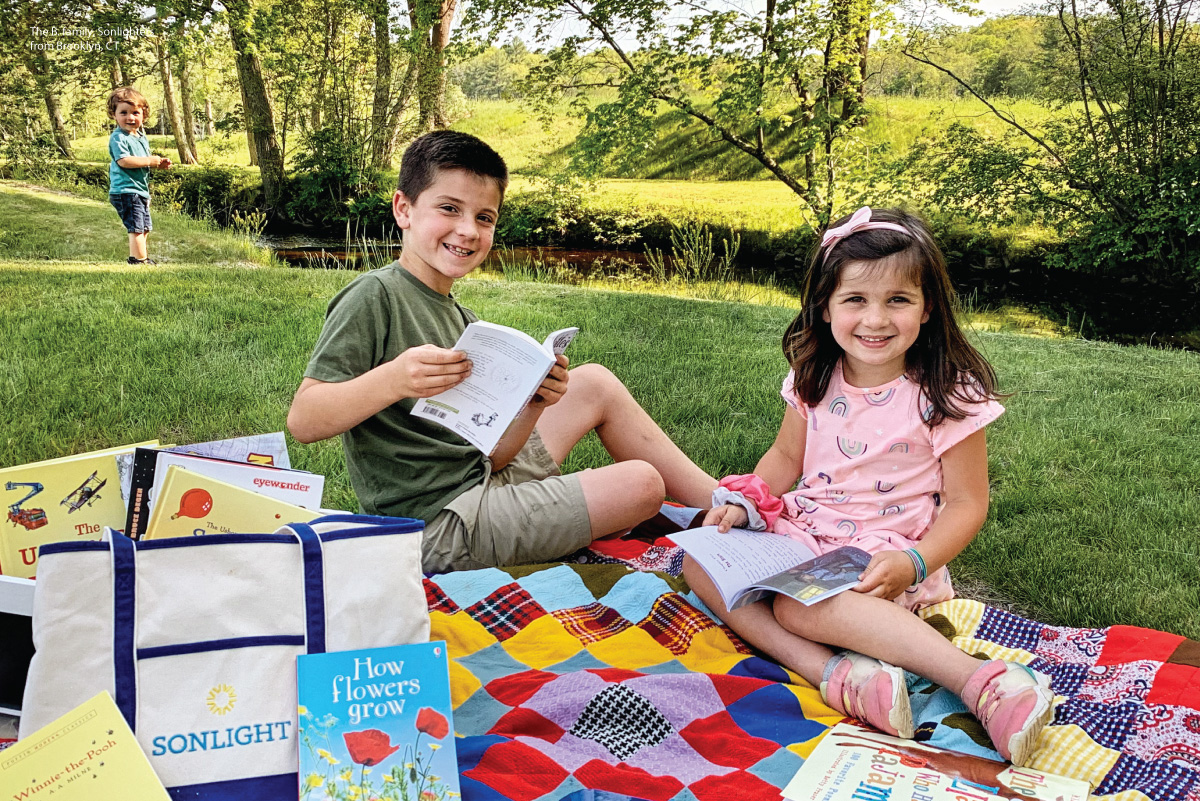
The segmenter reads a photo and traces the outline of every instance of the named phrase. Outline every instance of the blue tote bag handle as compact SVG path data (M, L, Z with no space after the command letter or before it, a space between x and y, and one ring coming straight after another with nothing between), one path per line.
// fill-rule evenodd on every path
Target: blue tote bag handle
M115 703L132 730L136 731L137 687L135 636L136 608L136 549L133 540L117 532L111 532L111 547L114 609L113 614Z
M309 654L326 653L324 568L321 538L312 527L302 522L289 525L301 543L303 555L306 630L306 649Z

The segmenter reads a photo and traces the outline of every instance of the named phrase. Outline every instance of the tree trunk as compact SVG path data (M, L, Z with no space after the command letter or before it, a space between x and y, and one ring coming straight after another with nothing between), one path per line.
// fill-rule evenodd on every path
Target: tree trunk
M389 6L388 0L374 0L371 7L372 24L374 28L376 73L371 115L371 164L377 168L386 168L392 165L382 163L390 133L387 128L393 69L392 60L392 48L388 10Z
M433 108L433 123L435 127L444 129L449 126L445 108L446 81L445 62L445 50L449 43L453 18L456 6L456 0L442 0L439 15L433 27L431 39L435 71L435 102Z
M154 38L154 45L159 64L160 76L163 88L166 118L169 123L171 132L175 139L180 163L185 164L194 164L195 160L187 145L179 118L172 82L170 78L170 69L167 55L163 42L161 29Z
M325 93L325 87L328 71L333 49L333 40L335 29L333 15L327 5L323 16L325 20L325 27L323 39L323 56L320 61L316 79L310 118L310 130L318 130L322 124L322 115L327 99Z
M75 159L70 142L70 138L66 130L58 97L52 88L55 82L52 78L50 66L45 56L40 51L26 56L26 65L38 85L43 97L56 145L63 156L71 160Z
M215 134L215 127L213 117L213 110L211 98L206 96L205 99L205 121L204 125L206 138L212 138Z
M277 139L273 107L263 76L262 67L250 27L251 8L249 0L224 0L229 16L229 28L250 131L253 136L254 148L257 153L266 206L273 211L284 202L284 180L283 155Z
M249 103L244 89L239 79L239 88L242 100L242 105L249 158L249 166L255 167L259 165L258 156L249 113Z
M189 66L185 55L181 53L177 59L179 77L180 99L183 128L189 149L194 163L198 161L198 155L195 137L195 121L193 111L189 72Z
M433 129L448 127L444 105L446 84L445 79L444 51L449 41L456 0L414 0L412 6L421 9L414 13L414 30L419 32L421 45L417 54L419 70L416 89L419 107L418 131L422 133Z
M418 61L411 57L398 91L396 99L391 108L389 118L386 124L387 137L384 141L384 148L381 152L377 165L382 169L390 169L394 160L396 146L399 136L401 116L409 104L415 87L418 73Z
M865 105L865 85L868 73L869 39L870 32L869 20L865 27L866 29L858 39L859 55L859 75L857 91L857 96L860 107Z
M114 58L111 64L110 81L111 85L111 89L116 89L125 85L124 77L122 67L119 59Z

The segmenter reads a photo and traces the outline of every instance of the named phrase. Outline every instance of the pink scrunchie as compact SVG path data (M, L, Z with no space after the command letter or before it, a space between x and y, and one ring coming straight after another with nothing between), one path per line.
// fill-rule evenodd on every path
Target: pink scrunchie
M768 530L772 530L775 522L782 513L784 508L783 502L780 498L773 496L766 482L756 474L726 476L719 481L719 486L734 491L741 492L746 499L754 503L759 513L765 522Z

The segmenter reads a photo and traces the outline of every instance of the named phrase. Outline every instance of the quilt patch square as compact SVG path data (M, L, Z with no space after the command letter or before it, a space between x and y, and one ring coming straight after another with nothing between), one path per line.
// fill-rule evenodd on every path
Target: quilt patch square
M436 611L451 615L457 613L460 609L436 583L428 579L424 579L423 584L426 596L428 610L432 613Z
M1168 704L1200 708L1200 670L1190 665L1166 663L1162 665L1158 670L1152 687L1146 697L1147 704Z
M1152 763L1130 755L1122 755L1107 776L1093 791L1096 796L1113 795L1126 790L1136 790L1157 801L1188 801L1190 792L1196 785L1196 775L1184 767L1156 762Z
M1008 648L1035 652L1040 642L1043 624L1025 619L999 609L988 607L985 612L974 636Z
M1148 660L1160 662L1166 662L1185 639L1181 636L1138 627L1117 625L1109 628L1104 648L1097 660L1096 665L1111 665L1137 660Z
M547 614L546 610L539 604L518 583L512 583L499 588L480 601L466 608L466 612L483 626L501 642L515 635L531 622Z
M693 638L698 634L716 625L710 618L686 602L679 594L673 592L662 595L654 602L649 615L638 624L640 628L649 633L654 639L676 655L681 655L687 652Z
M1118 705L1097 703L1074 698L1056 708L1055 723L1078 725L1099 745L1105 748L1120 751L1133 730L1135 719L1140 708L1138 704L1130 703Z
M633 625L614 610L599 603L595 602L587 605L566 609L556 610L552 613L569 633L576 637L584 645L618 634Z

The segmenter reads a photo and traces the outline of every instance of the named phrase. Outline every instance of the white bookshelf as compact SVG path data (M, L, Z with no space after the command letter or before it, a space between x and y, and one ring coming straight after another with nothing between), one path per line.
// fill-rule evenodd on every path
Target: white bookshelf
M0 575L0 613L14 614L28 616L32 616L33 610L34 580Z

